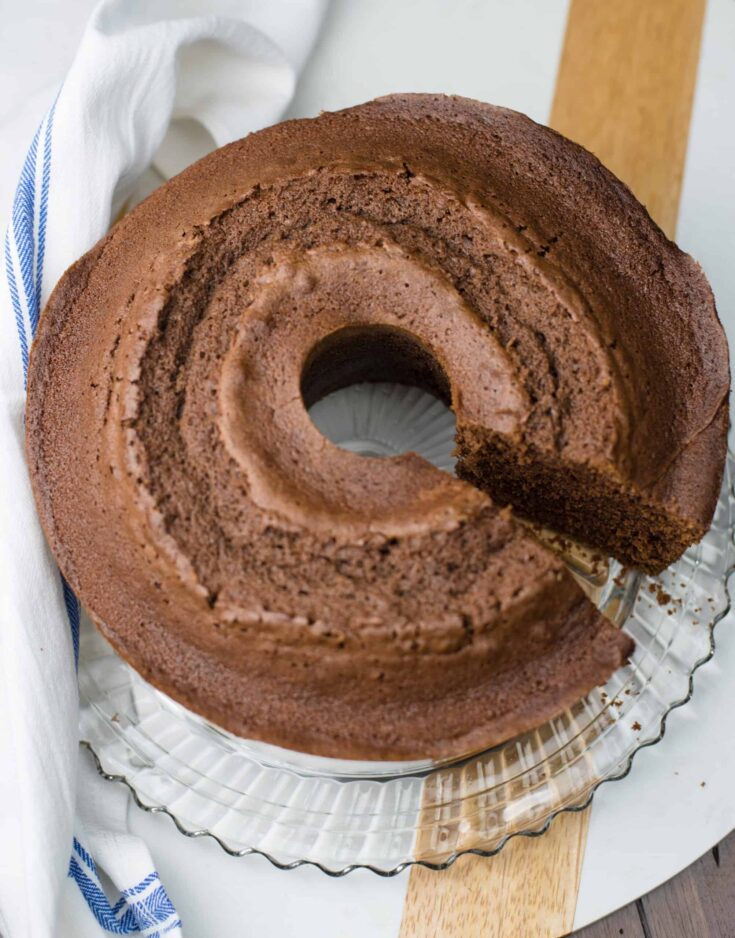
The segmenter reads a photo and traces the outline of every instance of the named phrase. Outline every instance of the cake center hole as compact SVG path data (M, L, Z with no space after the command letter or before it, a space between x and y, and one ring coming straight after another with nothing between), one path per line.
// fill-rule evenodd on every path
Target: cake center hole
M313 423L326 438L339 447L363 456L388 457L411 451L423 456L443 470L452 471L455 422L450 406L451 394L446 374L428 349L410 333L388 326L345 327L319 341L308 357L301 378L301 394Z

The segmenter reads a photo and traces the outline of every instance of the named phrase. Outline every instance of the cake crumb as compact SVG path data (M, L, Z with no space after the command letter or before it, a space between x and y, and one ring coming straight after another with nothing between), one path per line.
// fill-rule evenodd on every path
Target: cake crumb
M653 582L649 584L648 589L649 593L653 595L657 602L661 606L666 606L674 601L672 596L657 582Z

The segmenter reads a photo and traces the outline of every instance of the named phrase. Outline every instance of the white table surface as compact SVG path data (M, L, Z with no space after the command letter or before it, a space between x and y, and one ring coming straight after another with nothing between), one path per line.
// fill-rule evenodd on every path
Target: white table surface
M441 91L463 94L516 108L543 122L548 117L567 13L565 0L362 0L334 0L321 37L297 91L288 116L312 115L393 91ZM731 616L718 626L716 657L698 673L693 701L670 716L664 742L639 753L627 780L603 786L595 796L576 918L579 927L638 897L684 868L735 827L735 747L730 721L735 710L735 637ZM280 873L259 857L232 859L212 841L184 839L166 817L146 814L130 803L131 829L147 840L166 886L184 922L187 938L302 935L323 938L393 938L398 932L408 874L385 880L360 871L335 881L310 868ZM735 196L735 4L732 0L709 0L678 230L678 241L701 262L714 287L720 314L735 345L735 229L732 223ZM72 56L93 0L0 0L0 84L7 93L0 98L0 214L6 218L24 151ZM65 894L65 920L81 900L71 883Z

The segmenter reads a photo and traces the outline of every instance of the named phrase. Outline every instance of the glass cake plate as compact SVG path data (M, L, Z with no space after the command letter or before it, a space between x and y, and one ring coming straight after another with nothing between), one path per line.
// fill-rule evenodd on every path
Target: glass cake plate
M714 654L713 628L729 609L728 579L733 567L733 459L729 455L720 498L709 534L663 574L654 578L623 569L614 561L604 563L571 546L564 559L605 614L632 636L637 644L631 663L565 713L535 730L495 748L446 762L356 762L316 757L234 737L187 710L145 682L111 648L88 621L83 622L80 649L81 735L105 778L126 783L142 809L167 813L185 836L212 836L231 855L260 854L284 870L311 863L334 877L362 867L388 877L415 863L443 869L465 852L492 856L513 836L542 834L559 812L584 809L601 783L626 776L636 752L663 739L667 714L691 698L694 671ZM315 404L310 415L323 434L348 450L370 456L390 456L413 449L446 471L452 471L453 415L438 401L418 389L376 383L343 389Z

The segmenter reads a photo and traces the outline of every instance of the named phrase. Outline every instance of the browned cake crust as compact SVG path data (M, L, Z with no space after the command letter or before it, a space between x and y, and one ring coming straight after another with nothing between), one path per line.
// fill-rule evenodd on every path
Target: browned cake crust
M236 733L326 755L380 758L446 756L493 744L545 720L602 681L624 661L632 645L589 604L561 563L477 488L447 476L412 454L393 459L365 459L333 447L311 424L304 404L354 380L403 380L429 388L451 402L457 416L461 474L516 509L649 569L662 567L705 531L714 507L724 460L729 380L726 345L707 283L695 263L667 241L626 189L583 150L516 113L453 97L396 96L310 121L286 122L219 150L157 191L66 273L45 309L32 355L27 414L27 450L40 516L60 566L102 630L138 670L173 696Z

